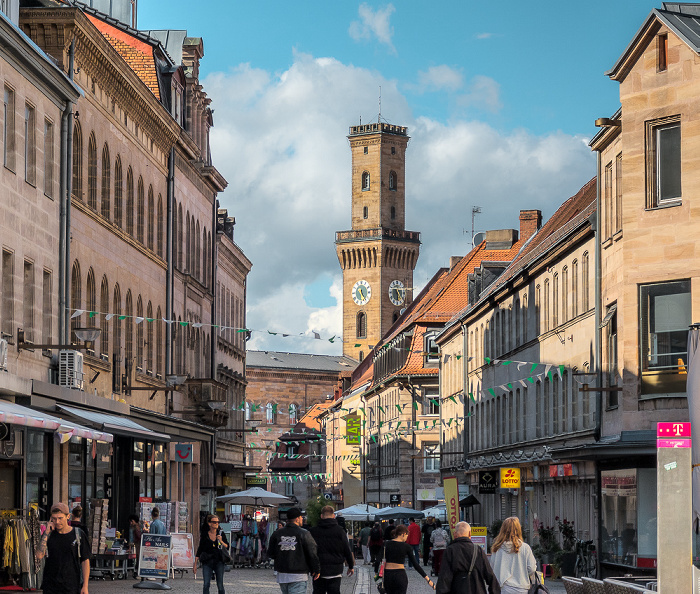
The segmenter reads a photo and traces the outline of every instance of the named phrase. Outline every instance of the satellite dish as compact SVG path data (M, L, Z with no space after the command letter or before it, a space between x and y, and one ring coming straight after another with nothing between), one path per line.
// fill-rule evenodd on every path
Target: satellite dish
M476 232L473 238L473 247L477 246L484 241L485 236L485 232Z
M406 310L406 308L403 308L400 310L400 314L403 315L403 314Z

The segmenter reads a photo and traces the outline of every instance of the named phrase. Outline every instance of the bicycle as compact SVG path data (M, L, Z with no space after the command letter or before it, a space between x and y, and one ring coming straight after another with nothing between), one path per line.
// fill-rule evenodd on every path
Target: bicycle
M596 549L592 540L585 541L577 539L575 551L577 556L575 564L575 577L580 578L580 577L597 578L597 568L598 562Z

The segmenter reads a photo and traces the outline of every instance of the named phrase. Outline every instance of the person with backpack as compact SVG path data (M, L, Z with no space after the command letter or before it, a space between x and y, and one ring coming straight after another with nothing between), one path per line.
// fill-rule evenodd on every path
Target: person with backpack
M90 570L90 547L80 528L73 528L68 522L70 511L65 503L60 502L54 504L50 510L51 518L36 550L36 557L40 560L46 558L41 589L46 594L88 594L88 586Z
M503 594L527 594L531 585L530 577L535 575L537 565L534 555L529 545L523 541L521 525L517 517L509 517L503 521L501 528L492 545L491 565L498 580Z
M435 522L435 528L432 532L430 538L433 551L433 556L432 575L437 576L440 571L442 558L448 544L448 534L442 526L441 522L438 518Z
M380 553L384 542L382 531L379 522L375 522L370 532L370 535L368 543L369 547L371 562L373 566L376 561L377 557Z
M466 522L458 522L455 527L453 541L447 548L443 557L436 590L438 594L490 594L501 594L501 588L484 551L471 541L471 526Z
M313 581L313 594L340 594L341 582L344 564L348 566L347 575L352 576L354 572L354 559L345 529L340 525L331 506L325 506L321 509L320 518L317 526L310 528L310 532L316 543L318 556L320 564L320 579Z

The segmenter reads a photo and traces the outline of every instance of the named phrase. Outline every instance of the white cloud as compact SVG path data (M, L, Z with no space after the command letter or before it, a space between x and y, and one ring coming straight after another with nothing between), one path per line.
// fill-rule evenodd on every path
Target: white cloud
M350 190L351 158L347 140L348 127L376 112L375 95L364 91L383 86L383 116L390 122L408 126L411 139L407 154L407 228L422 232L421 254L414 282L419 287L453 256L467 252L471 204L482 205L483 213L477 221L479 229L517 226L519 209L541 208L547 216L594 174L594 159L582 139L559 133L537 136L523 130L504 134L483 123L457 120L446 124L412 114L395 81L386 80L376 72L343 64L337 60L298 54L288 71L275 75L243 65L226 74L212 74L203 82L216 110L211 140L214 163L230 183L220 201L236 219L235 239L254 264L248 283L248 328L301 334L316 330L325 340L342 332L340 269L335 252L334 232L350 228ZM276 338L265 333L253 333L250 348L340 354L343 345L305 337ZM318 282L327 278L331 307L310 307L304 298L307 286Z
M455 91L461 88L464 83L462 72L458 69L453 68L446 65L432 66L426 71L422 71L418 73L418 89L421 91Z
M500 98L500 86L498 82L489 77L481 75L477 75L470 80L469 91L457 99L459 104L466 107L473 107L495 113L501 109L502 105Z
M349 34L351 38L357 41L364 40L369 40L374 37L381 43L389 47L392 53L396 53L392 41L394 30L390 22L390 17L395 11L395 7L390 3L382 9L373 10L368 4L362 3L358 10L360 20L351 22L349 29Z
M483 32L475 35L475 39L480 40L488 39L492 38L495 34L488 32Z

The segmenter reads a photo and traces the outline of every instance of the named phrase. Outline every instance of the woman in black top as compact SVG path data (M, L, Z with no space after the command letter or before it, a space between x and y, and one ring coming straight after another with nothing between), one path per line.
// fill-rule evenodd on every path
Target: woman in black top
M229 549L229 544L224 533L220 531L218 517L212 514L208 514L205 524L202 528L200 542L195 556L194 569L196 574L197 562L198 558L202 565L203 579L203 594L209 594L211 578L215 574L217 584L218 594L225 594L223 582L225 566L221 549Z
M407 526L401 525L394 530L394 538L385 543L383 556L378 556L375 562L375 573L378 573L382 560L386 561L383 583L387 594L406 594L408 586L408 578L404 564L406 556L414 568L428 583L435 590L435 585L430 579L417 561L413 553L413 548L406 542L408 535Z

